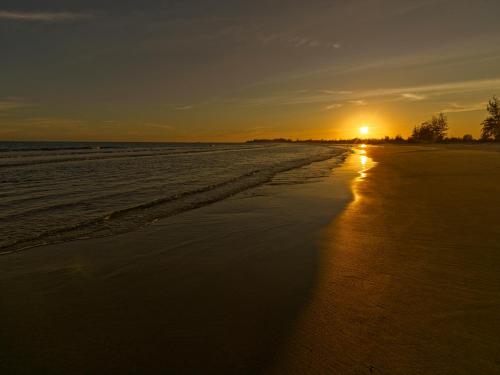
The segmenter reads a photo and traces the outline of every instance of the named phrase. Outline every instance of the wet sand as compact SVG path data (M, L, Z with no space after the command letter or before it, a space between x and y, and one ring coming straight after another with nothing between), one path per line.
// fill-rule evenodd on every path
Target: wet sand
M279 175L273 182L218 203L162 220L142 230L118 236L46 246L0 257L0 374L185 374L260 373L270 366L298 316L309 300L318 270L316 240L319 233L335 215L341 212L352 198L350 185L360 166L348 160L328 178L305 184L282 184L286 174Z
M0 257L0 374L122 374L191 373L430 374L500 374L500 224L500 153L473 149L452 150L441 148L395 146L368 148L367 159L354 155L328 178L315 183L294 185L267 185L216 204L159 221L155 225L125 235L47 246ZM359 178L358 172L368 167L372 158L377 164Z
M451 150L446 147L388 147L369 149L368 153L378 164L354 184L355 199L342 214L329 225L321 239L320 274L309 304L300 318L275 369L275 373L351 374L500 374L500 201L500 155L495 148L468 147L460 150Z

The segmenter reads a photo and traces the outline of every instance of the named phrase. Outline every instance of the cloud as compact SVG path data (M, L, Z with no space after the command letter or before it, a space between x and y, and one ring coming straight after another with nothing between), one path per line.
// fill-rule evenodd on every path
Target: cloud
M258 39L264 44L270 44L275 43L286 44L296 48L320 48L329 49L327 48L338 49L342 46L338 41L325 40L304 36L296 35L285 33L272 33L258 36Z
M5 137L12 136L10 135L14 134L18 133L19 130L16 128L8 128L3 126L1 127L0 128L0 136Z
M413 101L421 101L427 98L425 97L427 96L421 95L410 93L405 93L401 95L404 99L407 99Z
M352 91L344 90L335 91L333 90L320 90L320 93L330 95L348 95L353 93Z
M333 48L337 49L341 47L341 44L337 42L327 41L312 38L304 37L300 37L295 36L291 37L283 38L287 43L295 47L308 47L312 48L316 47L327 48Z
M78 127L85 126L86 122L82 120L70 118L56 117L34 117L30 118L26 118L21 121L32 126L36 126L41 128L45 128L49 129L55 127Z
M500 90L500 78L492 78L494 79L462 81L416 86L353 90L324 90L316 91L304 90L283 92L270 95L255 96L253 97L245 96L217 99L227 103L246 106L272 106L321 104L326 106L332 103L343 103L360 106L365 106L369 102L403 100L423 100L430 96L443 96L453 94L459 94L479 92L490 92L494 90Z
M448 107L441 110L440 112L449 113L474 112L472 111L475 111L486 110L487 102L483 102L479 103L475 103L463 105L456 103L451 103Z
M176 111L186 111L191 109L194 107L191 105L187 105L183 106L173 106L172 109Z
M363 106L367 105L367 102L364 100L350 100L349 103L357 106Z
M0 111L6 111L15 109L19 108L28 107L29 105L24 101L20 99L16 98L3 98L5 99L0 99Z
M405 15L421 9L427 7L439 4L444 2L447 0L428 0L424 1L414 1L409 4L403 4L399 9L397 6L394 12L394 15L399 16Z
M440 95L454 93L463 93L480 91L495 90L500 88L500 78L495 78L493 79L462 81L444 83L407 87L386 88L370 90L364 90L356 92L357 96L361 98L395 96L399 95L403 96L407 94L406 98L415 98L425 96L425 94Z
M268 78L263 80L257 81L244 87L245 88L250 88L270 86L281 86L287 83L296 82L302 85L307 84L307 80L314 79L332 80L336 77L350 77L361 72L373 72L379 74L394 68L398 69L428 67L434 68L439 67L441 68L466 65L475 66L479 63L497 60L500 52L499 49L491 48L491 45L495 45L496 40L488 36L487 39L479 44L475 39L467 42L458 48L454 44L447 48L431 49L421 52L402 55L388 56L383 58L355 61L348 64L337 63L333 62L313 69L305 69L301 71L286 71L274 75L272 79ZM488 42L487 48L483 46Z
M325 110L339 109L339 108L343 107L343 104L339 103L335 103L330 105L329 105L325 107Z
M30 12L8 11L4 11L0 10L0 19L19 21L28 21L51 22L55 22L72 20L92 17L92 15L87 13L63 12Z
M154 123L148 122L143 124L141 124L145 127L159 129L166 130L170 130L172 131L177 129L173 126L166 124L158 123Z

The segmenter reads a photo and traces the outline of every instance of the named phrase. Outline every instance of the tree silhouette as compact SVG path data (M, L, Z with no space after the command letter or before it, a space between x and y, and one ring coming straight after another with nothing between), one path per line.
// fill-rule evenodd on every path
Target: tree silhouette
M487 110L490 114L482 123L482 129L481 134L483 140L489 140L493 139L500 142L500 100L495 96L488 102Z
M416 126L413 131L411 139L418 142L434 142L443 141L446 136L448 129L448 124L447 117L441 112L438 116L433 116L431 120L423 122L420 126Z
M472 135L470 134L465 134L462 139L463 142L472 142L474 139Z

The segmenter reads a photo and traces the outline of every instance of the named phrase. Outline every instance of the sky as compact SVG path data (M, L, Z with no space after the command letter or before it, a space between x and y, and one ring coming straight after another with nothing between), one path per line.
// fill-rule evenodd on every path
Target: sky
M443 111L449 117L450 136L461 136L467 133L479 136L481 122L487 115L485 108L489 98L500 93L500 2L496 0L270 0L266 1L218 0L138 1L1 0L0 5L0 140L157 141L242 141L255 138L349 138L359 136L359 127L368 126L370 137L409 135L414 126Z

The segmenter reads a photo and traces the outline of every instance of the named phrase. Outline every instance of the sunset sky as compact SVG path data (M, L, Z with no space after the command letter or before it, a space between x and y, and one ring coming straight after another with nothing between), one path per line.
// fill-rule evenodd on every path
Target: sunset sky
M500 95L500 0L380 0L248 1L230 0L134 1L47 1L1 0L0 5L0 140L235 141L266 137L335 138L360 136L359 127L368 126L370 137L409 135L413 127L440 111L446 112L450 121L450 135L479 134L487 100L495 94Z

